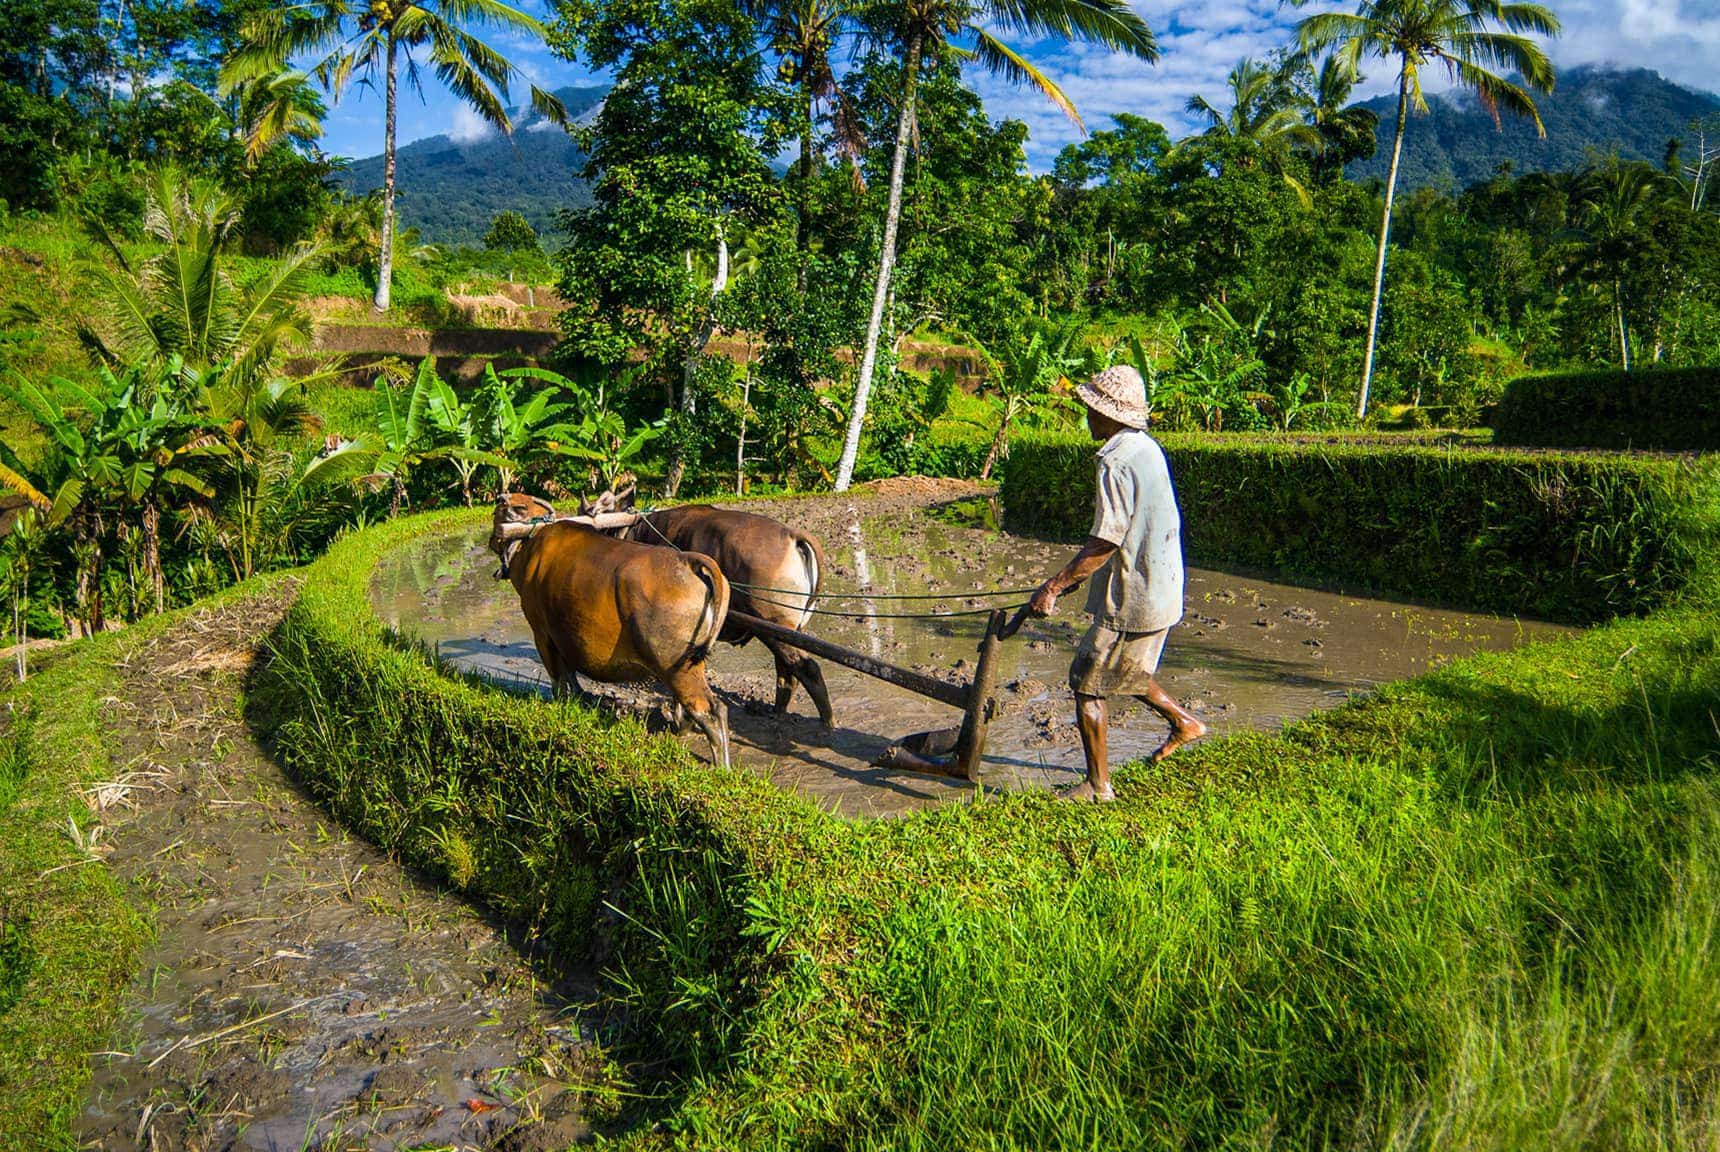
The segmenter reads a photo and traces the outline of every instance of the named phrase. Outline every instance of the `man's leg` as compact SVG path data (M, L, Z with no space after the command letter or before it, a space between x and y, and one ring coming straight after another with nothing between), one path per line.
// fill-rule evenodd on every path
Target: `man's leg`
M1111 801L1114 795L1110 780L1107 744L1107 707L1105 698L1078 693L1076 697L1077 705L1077 720L1087 768L1087 780L1062 794L1065 799L1087 801Z
M1155 764L1169 756L1183 746L1203 738L1207 733L1206 726L1180 705L1161 687L1155 677L1149 679L1145 692L1137 696L1170 724L1170 732L1165 741L1148 759Z

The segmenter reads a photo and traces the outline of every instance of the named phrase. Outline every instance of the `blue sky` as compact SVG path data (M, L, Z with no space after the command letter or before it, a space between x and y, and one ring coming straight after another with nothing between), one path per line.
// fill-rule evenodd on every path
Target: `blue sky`
M1156 66L1083 45L1014 42L1073 98L1089 128L1105 127L1115 112L1131 112L1161 121L1177 136L1194 127L1182 108L1189 95L1199 92L1220 103L1225 74L1242 55L1263 55L1290 40L1290 26L1307 11L1290 9L1273 0L1133 0L1158 39L1162 56ZM1563 20L1565 33L1549 46L1556 64L1606 63L1654 68L1676 83L1720 91L1720 0L1547 0ZM975 82L993 118L1020 118L1030 127L1029 161L1042 170L1063 145L1078 138L1078 130L1041 96L976 76ZM426 74L424 100L403 91L399 130L402 143L440 133L469 138L487 130L471 111L461 107ZM327 119L325 148L339 155L364 156L381 151L382 109L380 96L356 87ZM523 38L509 35L492 38L538 85L552 88L600 79ZM1385 67L1376 65L1363 88L1364 95L1388 89L1392 80ZM529 0L523 6L541 16L547 14L543 0Z

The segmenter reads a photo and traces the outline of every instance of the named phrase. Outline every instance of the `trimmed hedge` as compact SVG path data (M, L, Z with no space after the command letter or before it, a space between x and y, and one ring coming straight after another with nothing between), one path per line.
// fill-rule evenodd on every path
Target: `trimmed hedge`
M1173 434L1161 437L1177 488L1186 553L1195 562L1249 566L1284 574L1482 609L1582 623L1645 613L1669 601L1713 555L1720 532L1719 457L1704 461L1281 441L1264 437ZM1077 539L1091 522L1096 447L1090 439L1023 439L1014 443L1001 487L1008 527Z
M1496 442L1502 445L1676 451L1720 451L1720 366L1675 369L1648 368L1630 372L1598 371L1519 377L1508 384L1492 418Z

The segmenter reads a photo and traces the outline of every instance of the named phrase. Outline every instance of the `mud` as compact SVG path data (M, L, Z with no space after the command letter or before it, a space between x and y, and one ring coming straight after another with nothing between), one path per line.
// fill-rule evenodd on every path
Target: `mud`
M1347 596L1194 568L1188 576L1185 619L1168 640L1160 681L1216 733L1277 727L1391 680L1409 677L1470 652L1503 649L1564 631L1556 625ZM1069 545L1007 535L980 525L995 519L983 489L962 482L907 479L879 484L856 500L829 497L746 505L819 534L829 552L826 593L947 594L930 601L827 599L827 609L874 613L869 618L817 617L811 631L832 641L929 674L964 680L970 676L985 616L960 614L1026 599L989 592L1029 588L1059 568L1073 550ZM885 747L908 734L955 724L955 710L825 661L837 727L823 730L802 694L786 718L773 714L774 672L768 653L754 645L718 648L711 659L712 683L729 703L738 763L845 815L881 815L966 797L973 789L963 782L872 766ZM542 673L511 586L492 578L497 565L478 530L420 542L384 560L373 583L373 600L382 618L423 639L451 664L521 685L543 687ZM990 788L1061 787L1080 779L1081 752L1066 675L1075 646L1087 623L1084 589L1064 597L1055 618L1031 622L1000 650L998 716L992 723L981 781ZM1115 762L1147 755L1165 738L1165 725L1141 704L1113 701L1110 754ZM617 707L666 723L665 699L651 687L588 684L584 685ZM889 619L896 612L940 613L929 620Z
M239 711L256 641L271 631L291 590L197 617L131 656L110 715L123 773L93 790L109 867L154 907L159 936L144 958L111 1050L94 1055L94 1078L75 1132L82 1146L114 1152L201 1152L226 1149L563 1148L587 1135L586 1085L599 1085L600 1054L591 1025L577 1006L595 997L579 973L559 973L553 983L473 907L440 891L345 832L294 785L252 740Z

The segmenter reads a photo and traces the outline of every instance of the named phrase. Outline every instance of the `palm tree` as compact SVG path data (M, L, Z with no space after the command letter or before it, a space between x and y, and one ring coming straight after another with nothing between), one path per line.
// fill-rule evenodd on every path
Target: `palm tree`
M254 160L276 141L284 139L307 148L322 136L326 106L305 72L279 71L236 86L238 115L235 120L246 141L247 160Z
M1283 72L1245 57L1227 75L1229 107L1221 109L1199 94L1187 101L1186 110L1208 121L1206 135L1251 141L1264 153L1277 158L1286 157L1292 145L1311 145L1318 142L1318 135L1303 119L1300 106L1301 99Z
M373 306L379 314L389 308L396 172L397 80L403 56L408 86L421 93L419 51L433 67L439 81L497 129L511 133L512 123L506 104L510 84L520 69L461 25L481 25L543 37L545 29L537 19L499 0L317 0L258 12L245 23L243 44L222 69L221 80L225 92L285 71L289 61L306 55L320 57L306 72L338 101L355 76L372 87L381 69L385 103L383 213L378 280ZM565 126L568 114L559 100L546 91L529 84L531 105L540 115ZM278 126L280 118L265 118L259 123L264 134Z
M231 382L265 377L285 348L310 342L311 321L301 306L308 276L321 249L303 244L271 264L266 274L242 288L233 278L225 256L241 218L237 201L214 182L164 167L152 171L147 189L145 227L150 238L162 246L159 252L136 264L105 231L101 233L115 264L97 266L96 275L106 298L105 316L81 331L104 363L139 367L156 387L177 387L171 378L177 375L189 384L199 374L222 364Z
M1306 97L1306 109L1310 124L1320 139L1314 170L1317 178L1335 181L1346 163L1371 156L1376 148L1378 115L1371 110L1351 103L1354 87L1363 78L1350 71L1336 55L1326 57L1313 75L1311 88Z
M838 146L857 163L860 145L856 115L837 80L831 59L836 43L852 20L852 5L846 0L746 0L745 7L761 24L765 40L780 59L779 80L797 90L799 142L796 243L803 256L809 248L812 182L817 146L815 134L819 104L833 101L836 106L836 131ZM800 290L805 291L802 267Z
M1574 214L1584 240L1580 253L1584 264L1609 284L1622 370L1629 372L1631 363L1623 286L1625 269L1646 240L1641 226L1644 213L1671 190L1670 180L1645 164L1627 164L1616 161L1586 174L1578 186Z
M1080 125L1073 103L1050 78L986 29L995 27L1036 36L1093 41L1149 62L1157 60L1157 48L1149 28L1125 0L884 0L878 19L904 47L903 86L874 293L849 422L835 482L836 492L846 491L852 481L894 265L906 156L913 133L918 85L924 56L944 49L954 37L972 35L973 49L956 49L956 56L973 60L1010 81L1036 88Z
M1428 110L1420 78L1424 67L1439 63L1459 86L1475 94L1497 119L1501 109L1530 118L1542 136L1546 132L1529 91L1492 69L1520 74L1528 88L1551 93L1555 80L1553 67L1542 48L1526 34L1555 35L1561 26L1556 16L1541 3L1494 0L1360 0L1355 13L1320 13L1306 18L1297 26L1301 50L1309 57L1332 48L1345 71L1356 76L1362 59L1373 57L1395 61L1398 67L1398 106L1379 237L1363 375L1356 410L1358 420L1366 415L1374 363L1392 208L1408 112Z

